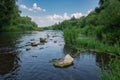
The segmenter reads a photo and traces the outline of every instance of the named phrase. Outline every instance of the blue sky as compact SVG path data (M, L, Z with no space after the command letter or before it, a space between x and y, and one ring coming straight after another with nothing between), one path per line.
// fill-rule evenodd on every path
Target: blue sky
M17 5L18 3L19 8L22 12L21 16L22 15L23 16L27 16L31 17L33 21L35 21L38 25L40 27L49 26L62 21L68 19L69 19L74 16L77 18L79 18L84 15L87 15L90 11L94 10L94 8L98 6L98 4L99 0L18 0Z

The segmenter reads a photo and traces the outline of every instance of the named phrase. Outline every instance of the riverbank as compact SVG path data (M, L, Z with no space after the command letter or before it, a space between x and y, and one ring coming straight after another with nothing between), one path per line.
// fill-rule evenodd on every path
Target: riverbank
M64 32L64 38L66 45L70 45L77 49L81 51L82 50L87 50L104 53L109 53L117 55L120 55L120 45L118 44L111 45L107 43L104 43L98 40L93 37L88 36L90 37L83 35L85 34L80 34L79 30L78 29L74 29L68 30L70 29L65 29Z
M72 47L75 51L76 49L76 53L80 53L82 51L87 51L87 50L95 53L99 53L104 55L105 54L114 55L114 58L112 59L110 59L109 64L102 69L103 73L101 77L101 80L107 80L105 79L114 80L119 80L120 74L119 76L120 66L120 59L119 61L120 57L120 45L116 43L117 44L112 45L107 43L103 43L102 41L98 40L91 36L88 36L90 37L83 35L85 34L80 34L80 31L82 30L76 29L64 29L64 36L65 44L71 46L71 49ZM104 59L103 61L105 62ZM107 70L106 68L107 66ZM103 64L104 66L104 63Z

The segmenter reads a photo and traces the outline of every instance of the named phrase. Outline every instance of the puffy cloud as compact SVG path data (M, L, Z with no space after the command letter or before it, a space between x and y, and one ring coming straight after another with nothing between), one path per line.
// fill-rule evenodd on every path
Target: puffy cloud
M46 9L44 9L38 6L37 3L33 3L33 4L32 8L28 8L26 5L22 4L21 3L20 8L25 9L29 11L35 11L33 12L38 11L46 12Z
M28 7L26 5L22 4L21 3L20 8L24 9L28 9Z
M75 16L73 17L78 18L79 18L83 16L83 14L81 13L77 13L79 12L71 14L71 17Z
M57 23L52 20L47 18L49 17L47 16L40 16L42 17L38 16L28 16L32 18L32 21L35 21L38 25L39 27L43 27L53 25L55 23Z
M35 2L33 5L33 9L37 9L37 4Z
M70 15L69 17L67 13L64 13L63 18L66 19L70 19Z
M51 15L47 16L47 19L49 19L53 21L56 20L62 20L64 18L60 15L54 14L55 15Z
M31 8L29 8L28 11L33 11L33 9Z
M77 13L79 12L68 15L67 13L65 13L61 15L56 14L44 16L28 16L31 17L33 21L35 21L38 25L39 27L43 27L52 25L56 23L63 22L61 21L67 20L73 17L74 16L76 17L74 18L79 18L83 16L83 14L81 13Z
M42 9L43 12L46 12L46 9Z
M33 9L36 10L41 11L42 9L42 8L37 6L37 3L34 3L33 5Z

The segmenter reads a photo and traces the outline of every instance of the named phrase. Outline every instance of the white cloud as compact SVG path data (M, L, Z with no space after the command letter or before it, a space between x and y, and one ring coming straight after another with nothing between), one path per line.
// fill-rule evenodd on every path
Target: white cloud
M33 11L33 9L31 8L29 8L28 11Z
M46 12L46 9L42 9L43 12Z
M32 11L36 12L37 11L46 12L46 9L44 9L38 6L37 3L33 3L33 6L30 8L29 9L26 5L22 4L21 3L20 8L25 9L29 11Z
M33 9L37 9L37 4L35 2L33 5Z
M69 17L67 13L63 13L65 14L63 15L64 19L70 19L70 15Z
M71 14L71 17L75 16L73 17L78 18L79 18L83 16L83 14L81 13L77 13L79 12Z
M74 18L79 18L83 16L83 14L81 13L77 13L79 12L75 13L69 15L65 12L64 14L60 15L56 14L44 16L28 16L31 17L33 21L35 21L38 25L39 27L43 27L52 25L56 23L63 22L61 21L67 20L73 17L74 16L76 17Z
M37 3L33 3L33 9L36 10L41 11L42 9L42 8L37 6Z
M25 5L23 4L19 6L21 7L20 8L24 9L28 9L29 8Z

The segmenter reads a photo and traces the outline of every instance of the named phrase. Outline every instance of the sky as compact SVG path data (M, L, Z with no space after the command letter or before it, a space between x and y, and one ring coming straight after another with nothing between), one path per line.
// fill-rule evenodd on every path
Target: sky
M50 26L56 23L61 22L64 20L67 20L74 16L76 18L80 18L82 16L86 16L88 14L98 6L98 4L99 0L18 0L17 5L19 6L19 10L22 11L21 16L27 16L31 17L32 21L36 22L40 28L41 27Z

